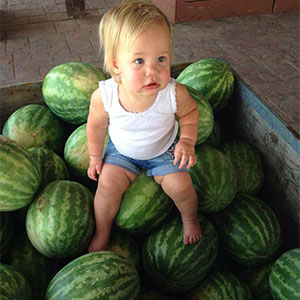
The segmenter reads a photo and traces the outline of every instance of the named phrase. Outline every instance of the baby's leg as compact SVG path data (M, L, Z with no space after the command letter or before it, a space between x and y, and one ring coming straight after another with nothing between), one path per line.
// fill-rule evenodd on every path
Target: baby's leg
M88 251L91 252L105 250L108 244L113 221L119 209L122 196L132 181L136 178L135 174L115 165L108 164L104 164L102 170L101 174L98 180L98 185L94 200L94 209L96 230L93 238L89 246Z
M184 232L183 235L183 240L184 244L193 244L197 242L201 237L201 230L198 218L198 200L196 192L193 186L191 178L188 172L178 172L160 176L155 176L155 180L160 184L165 192L174 202L181 214L183 225Z

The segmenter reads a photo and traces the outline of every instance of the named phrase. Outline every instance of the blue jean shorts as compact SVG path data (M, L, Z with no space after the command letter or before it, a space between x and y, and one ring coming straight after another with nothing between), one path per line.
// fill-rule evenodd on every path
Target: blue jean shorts
M117 150L111 140L109 139L103 158L104 163L118 166L130 171L138 175L144 170L146 170L146 176L160 176L172 173L179 172L187 172L189 171L185 165L182 169L179 169L180 161L174 166L174 154L175 146L179 139L176 139L167 151L161 155L157 157L151 159L143 160L134 159L123 155Z

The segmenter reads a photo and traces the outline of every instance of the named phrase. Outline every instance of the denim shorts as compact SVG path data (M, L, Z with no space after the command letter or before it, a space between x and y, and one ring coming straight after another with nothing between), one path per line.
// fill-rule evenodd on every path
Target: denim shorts
M182 169L179 169L180 161L174 166L174 154L175 146L178 141L177 137L174 142L166 152L161 155L151 159L143 160L134 159L123 155L116 149L113 143L109 140L104 153L103 160L104 163L118 166L130 171L138 175L144 170L146 170L146 176L160 176L172 173L179 172L187 172L189 171L185 165Z

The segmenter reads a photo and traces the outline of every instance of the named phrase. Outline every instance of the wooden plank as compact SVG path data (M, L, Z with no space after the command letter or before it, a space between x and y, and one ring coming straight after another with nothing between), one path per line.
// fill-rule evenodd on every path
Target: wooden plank
M298 11L299 9L299 0L275 0L275 1L273 9L273 13L277 14L278 13L283 12L294 11Z

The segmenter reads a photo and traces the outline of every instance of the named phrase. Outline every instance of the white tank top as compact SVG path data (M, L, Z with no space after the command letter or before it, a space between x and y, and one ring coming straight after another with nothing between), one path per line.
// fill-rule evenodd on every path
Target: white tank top
M178 130L178 124L175 119L176 105L176 81L172 77L166 88L160 91L152 105L145 111L137 113L127 111L119 104L118 88L118 84L111 78L107 80L99 82L99 86L105 111L107 112L109 117L108 132L113 143L118 151L122 154L129 157L142 160L154 158L162 154L167 151L174 141Z

